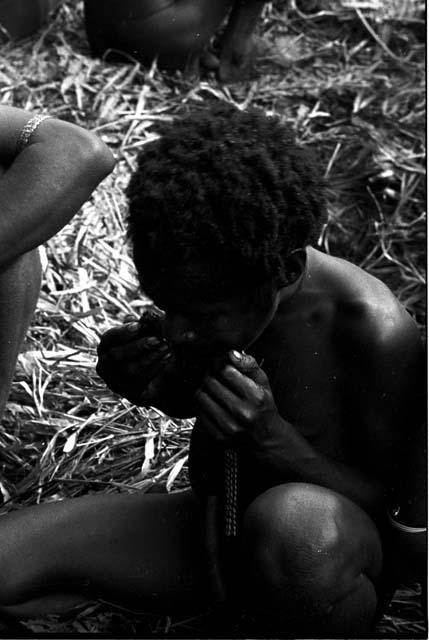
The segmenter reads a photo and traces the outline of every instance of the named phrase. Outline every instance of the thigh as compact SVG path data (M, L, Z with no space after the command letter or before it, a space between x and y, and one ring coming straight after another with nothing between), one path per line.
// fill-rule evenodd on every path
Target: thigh
M145 19L160 12L169 7L176 4L178 0L104 0L101 6L100 0L85 0L84 4L85 16L86 21L92 30L102 31L107 34L112 33L115 28L119 29L120 23L126 21L127 26L132 27L134 22Z
M175 4L177 0L106 0L101 4L99 0L85 0L84 6L85 12L85 23L87 34L94 55L102 55L107 48L121 48L130 52L145 30L145 22L148 18L161 12L170 6Z
M162 59L167 63L174 64L174 59L170 60L170 56L178 56L184 61L188 55L201 50L208 45L231 7L233 0L176 0L176 3L155 16L151 17L147 22L148 32L145 46L152 43L152 47L157 47Z
M172 494L135 494L95 495L32 507L9 514L0 519L0 536L2 543L0 554L0 568L3 580L0 589L0 601L5 605L17 604L53 591L62 592L68 589L74 593L81 590L89 595L134 606L147 606L159 610L174 606L198 607L207 602L207 584L202 529L203 525L200 505L191 491Z
M157 55L161 66L168 68L180 68L185 66L190 56L206 46L225 16L233 0L159 0L157 7L155 0L146 6L140 3L137 8L137 0L130 1L120 4L116 3L114 12L103 11L103 16L97 15L101 12L95 8L96 3L87 0L86 15L86 24L89 38L95 53L100 54L109 47L122 50L149 65Z

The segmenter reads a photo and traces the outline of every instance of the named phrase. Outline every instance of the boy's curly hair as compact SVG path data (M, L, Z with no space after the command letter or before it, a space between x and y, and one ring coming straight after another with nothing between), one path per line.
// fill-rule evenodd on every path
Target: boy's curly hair
M308 151L296 145L292 131L276 118L267 116L257 109L242 111L229 105L222 104L186 116L167 126L161 138L145 146L138 159L138 167L131 179L127 191L129 202L129 229L134 259L143 289L156 300L158 296L173 297L172 280L182 283L180 295L214 297L253 288L274 279L280 286L288 281L284 260L292 251L312 243L317 239L326 217L324 184Z

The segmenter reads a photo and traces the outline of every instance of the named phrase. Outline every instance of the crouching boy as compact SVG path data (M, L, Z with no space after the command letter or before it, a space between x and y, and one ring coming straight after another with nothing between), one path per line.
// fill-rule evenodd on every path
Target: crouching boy
M0 600L17 611L34 597L55 592L65 607L75 597L97 597L166 611L202 608L219 601L254 613L268 628L303 637L364 636L372 627L392 574L388 549L389 522L385 500L400 460L403 439L411 437L421 423L423 381L420 337L412 319L383 283L346 261L322 253L313 246L326 217L323 184L310 153L296 145L288 128L257 111L241 112L227 105L197 112L175 122L159 140L145 147L129 186L129 229L135 263L143 289L159 307L135 322L106 332L100 343L98 371L111 388L137 404L152 405L175 417L196 416L188 462L192 489L171 494L94 495L11 514L0 521L3 544L0 562L3 577Z

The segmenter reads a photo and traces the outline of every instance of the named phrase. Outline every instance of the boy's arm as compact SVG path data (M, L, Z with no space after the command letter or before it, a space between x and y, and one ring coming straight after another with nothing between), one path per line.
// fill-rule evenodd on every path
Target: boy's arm
M208 378L197 395L199 411L206 427L218 441L230 446L246 447L252 454L255 464L255 474L258 470L274 484L293 481L306 482L326 487L347 496L373 515L381 512L385 503L385 495L390 483L402 436L407 429L418 428L420 420L418 405L423 403L419 390L421 386L421 347L417 330L411 319L402 318L384 334L368 324L366 335L360 336L366 343L360 361L355 364L360 370L351 385L355 390L355 402L347 412L343 427L345 438L349 437L349 447L354 453L354 465L345 464L321 453L299 433L298 429L279 414L275 405L267 377L251 356L231 355L231 366L225 368L217 379ZM236 394L234 399L230 393L233 388Z
M279 414L273 398L267 376L250 355L240 356L241 362L233 358L233 367L227 367L216 380L207 379L197 394L199 416L204 426L219 445L229 448L244 448L253 461L255 475L265 479L265 486L294 482L303 482L322 486L345 495L371 514L380 511L383 498L383 486L376 478L362 471L358 465L353 468L322 453L301 434L296 426ZM236 396L234 400L228 398L229 390L235 387Z
M360 336L361 344L360 357L356 358L357 374L353 406L356 417L354 428L354 442L361 467L369 472L373 472L386 480L389 488L395 483L398 469L401 465L405 447L413 440L421 424L425 421L426 393L426 376L424 351L418 328L407 312L395 300L395 307L386 305L385 316L381 322L370 320L366 329Z
M100 138L76 125L52 118L44 120L34 132L23 150L17 153L16 147L21 131L33 115L20 109L3 106L0 110L0 165L5 171L0 177L0 267L23 253L33 249L47 240L65 225L87 199L96 186L114 168L114 157Z

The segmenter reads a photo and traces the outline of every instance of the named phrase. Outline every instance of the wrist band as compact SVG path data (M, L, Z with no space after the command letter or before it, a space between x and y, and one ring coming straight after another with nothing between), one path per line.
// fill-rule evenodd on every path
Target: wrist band
M400 531L411 534L423 533L427 531L427 527L414 527L403 524L400 522L396 520L395 521L389 513L388 515L389 521L392 526Z
M16 153L19 154L27 145L32 135L43 121L47 119L53 117L48 115L40 115L40 114L31 118L23 128L19 135L18 140L16 146Z

